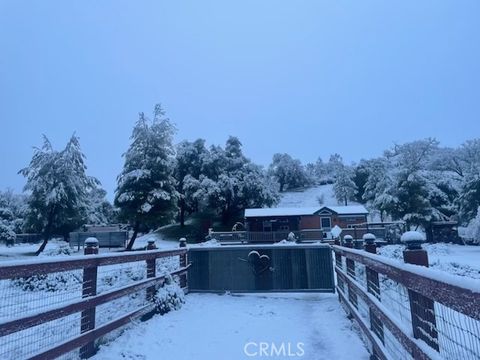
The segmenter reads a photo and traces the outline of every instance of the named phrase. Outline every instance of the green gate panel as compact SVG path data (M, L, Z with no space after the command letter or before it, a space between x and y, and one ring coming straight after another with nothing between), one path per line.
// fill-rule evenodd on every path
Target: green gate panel
M238 245L189 248L188 258L191 265L188 271L188 283L189 291L194 292L206 291L219 292L229 291L236 292L300 291L325 292L334 292L334 282L332 252L329 246L325 244L304 244L285 245Z

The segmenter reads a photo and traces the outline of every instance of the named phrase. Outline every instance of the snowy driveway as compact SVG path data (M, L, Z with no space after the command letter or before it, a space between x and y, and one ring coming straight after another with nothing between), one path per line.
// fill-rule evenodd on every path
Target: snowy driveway
M315 360L320 359L350 360L355 359L369 359L368 353L339 304L337 296L332 294L303 294L220 295L212 294L189 294L186 298L186 303L182 309L162 316L156 316L147 322L136 324L108 346L103 346L94 359L151 359L186 360L293 359Z

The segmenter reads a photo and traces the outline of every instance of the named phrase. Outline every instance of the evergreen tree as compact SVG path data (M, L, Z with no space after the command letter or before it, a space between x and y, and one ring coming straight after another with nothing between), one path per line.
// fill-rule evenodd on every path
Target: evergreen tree
M202 174L197 178L188 174L184 179L184 185L185 197L188 201L204 210L213 209L221 216L222 223L226 224L240 217L243 210L248 207L255 207L272 206L279 202L278 184L270 179L262 168L254 164L244 156L241 143L236 137L230 137L226 142L225 150L217 146L212 146L204 158Z
M70 231L74 230L85 222L88 203L88 193L99 181L86 175L85 157L81 151L78 137L73 135L63 151L55 151L49 141L45 136L42 148L36 148L29 166L19 171L28 180L23 190L29 193L28 206L26 221L29 228L42 234L44 240L36 254L40 254L44 249L48 241L53 234L61 234L67 239Z
M89 192L88 197L87 220L88 224L97 225L106 225L111 224L117 222L116 219L115 210L113 206L106 198L106 191L99 187L95 187Z
M192 186L194 179L198 180L205 167L205 161L209 156L208 150L205 146L205 140L201 139L197 139L195 142L184 141L177 145L176 158L175 177L178 181L177 186L177 190L180 196L178 205L179 207L179 217L180 225L183 227L185 223L185 218L186 212L192 213L196 208L196 202L192 197L188 196L185 183L188 186Z
M124 155L125 160L123 169L117 180L117 186L114 203L119 209L119 217L133 225L133 234L127 246L127 250L131 250L141 227L151 228L171 222L175 214L179 197L176 187L177 182L174 177L175 163L175 150L173 144L173 137L175 129L160 105L155 105L153 120L149 120L143 113L139 113L139 118L132 131L130 147Z
M354 200L359 203L363 203L365 202L363 196L365 192L365 188L367 180L369 175L368 168L365 164L365 160L362 160L359 165L355 167L353 177L352 179L355 184L357 190L354 196Z
M392 208L395 202L395 198L389 193L394 186L389 162L384 158L379 158L377 159L373 159L366 161L364 165L368 170L368 176L364 190L363 199L367 202L367 206L372 210L377 210L380 214L381 220L383 221Z
M22 194L16 194L10 189L4 191L0 191L0 221L4 226L9 228L12 231L16 233L20 233L24 231L24 226L27 209L27 203L28 197Z
M357 191L357 187L353 179L354 174L351 168L342 164L342 165L337 167L336 172L335 182L333 187L336 199L339 203L343 203L345 206L348 205L348 201L354 200Z

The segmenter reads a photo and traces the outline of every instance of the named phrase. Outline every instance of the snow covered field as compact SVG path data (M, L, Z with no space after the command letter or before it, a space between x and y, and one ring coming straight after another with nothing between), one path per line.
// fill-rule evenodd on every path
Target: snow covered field
M480 246L466 246L451 244L438 243L436 244L425 244L421 246L427 250L429 258L429 264L431 268L444 271L454 275L469 277L477 279L480 279ZM405 247L402 245L390 245L379 248L378 253L389 258L397 259L403 262L403 257L402 253Z
M336 294L303 294L263 294L239 295L189 294L186 298L186 303L182 309L168 313L163 316L156 316L147 322L136 324L113 342L102 347L94 359L98 360L131 359L151 359L200 360L269 358L264 354L260 356L261 343L268 343L268 353L273 352L272 343L282 353L274 359L292 358L288 353L288 346L290 342L290 355L294 353L300 355L303 348L303 356L294 356L306 360L326 359L347 360L368 359L369 355L363 343L340 307ZM285 353L282 352L281 344L285 344ZM257 353L257 356L247 356L246 352L251 355Z
M32 244L26 243L24 244L15 244L15 246L9 247L5 246L4 244L0 244L0 261L16 260L25 259L34 259L34 254L40 246L40 244ZM53 256L72 255L78 255L83 252L78 253L76 248L70 248L69 244L62 240L50 240L47 245L43 253L38 257L40 258Z
M11 247L8 247L3 244L0 244L0 262L2 261L28 259L33 259L34 254L39 248L40 244L30 244L17 244ZM62 240L50 240L42 254L40 254L39 258L55 256L60 256L79 255L83 254L83 249L77 250L77 247L72 247L66 242ZM155 233L150 233L136 239L134 246L134 249L141 249L146 247L148 243L148 240L153 239L158 249L169 249L178 247L178 242L163 240ZM123 251L123 248L100 248L98 252L102 253Z

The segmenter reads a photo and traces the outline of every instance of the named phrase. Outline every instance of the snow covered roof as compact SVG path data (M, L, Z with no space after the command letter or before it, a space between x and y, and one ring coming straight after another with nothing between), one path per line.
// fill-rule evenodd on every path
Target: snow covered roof
M322 210L329 210L334 212L340 215L361 214L368 214L368 210L362 205L352 205L350 206L327 206L319 207L287 208L259 208L245 209L245 217L261 217L284 216L291 216L312 215Z
M324 208L330 209L331 210L340 215L355 214L368 214L368 210L362 205L350 205L346 206L325 206Z
M304 208L259 208L245 209L245 217L259 217L282 216L293 216L308 215L312 215L320 209L317 207L311 208L313 207L306 207Z

